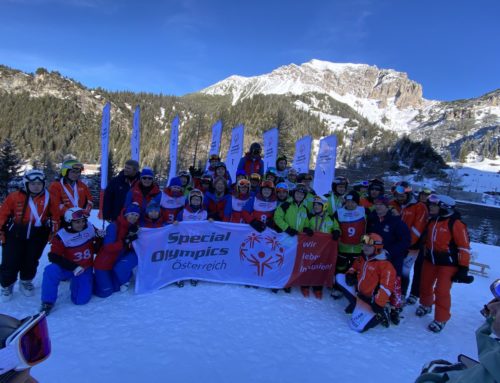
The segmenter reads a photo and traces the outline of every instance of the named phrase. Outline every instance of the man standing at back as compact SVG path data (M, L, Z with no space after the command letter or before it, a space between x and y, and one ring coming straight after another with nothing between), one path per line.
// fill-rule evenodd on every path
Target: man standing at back
M115 221L123 208L126 196L131 187L139 180L140 175L138 162L134 160L128 160L125 164L124 169L116 176L111 179L105 191L103 205L103 216L106 221Z

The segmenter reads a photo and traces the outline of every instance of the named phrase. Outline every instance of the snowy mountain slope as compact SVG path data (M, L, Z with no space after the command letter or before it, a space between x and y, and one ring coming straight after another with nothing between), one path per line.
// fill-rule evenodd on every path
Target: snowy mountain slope
M348 316L344 314L345 300L335 301L327 297L320 301L313 298L305 299L296 289L289 295L282 292L276 295L265 289L250 289L243 286L201 283L196 287L187 286L182 289L171 286L148 295L136 295L131 291L105 299L93 298L86 306L74 306L69 301L69 283L61 283L56 309L48 318L54 353L47 361L34 368L33 375L43 382L57 383L178 381L187 382L250 382L303 383L323 381L349 382L413 382L425 362L438 358L454 360L460 352L477 358L474 331L483 322L478 310L492 297L488 287L492 280L500 275L500 248L491 246L472 244L480 262L491 264L490 278L477 277L474 285L453 285L452 319L441 334L434 334L424 330L430 319L413 316L414 307L406 308L400 327L376 328L364 334L355 333L348 328ZM16 287L14 300L0 307L1 312L21 317L36 311L39 306L39 295L28 299L20 297ZM39 294L43 267L48 262L45 254L34 284Z
M407 133L414 139L430 138L436 148L444 149L450 144L464 137L472 135L485 126L498 126L500 122L500 91L496 90L478 98L445 102L427 100L422 97L422 86L408 78L407 74L390 69L382 69L364 64L342 64L316 60L312 60L301 65L292 64L280 67L270 73L252 77L232 76L200 91L205 94L220 95L231 95L233 104L243 99L251 97L256 94L293 94L298 95L310 92L329 95L333 98L350 106L369 121L386 129L392 130L400 134ZM339 126L332 113L324 113L323 117L333 132ZM299 106L305 110L314 109L313 104Z

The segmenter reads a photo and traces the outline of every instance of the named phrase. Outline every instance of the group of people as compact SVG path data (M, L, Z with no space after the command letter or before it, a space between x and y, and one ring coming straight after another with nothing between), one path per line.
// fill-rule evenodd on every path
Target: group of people
M21 293L31 297L34 293L33 281L39 260L47 241L51 238L50 263L45 269L42 284L42 310L48 313L54 306L60 281L70 280L71 298L75 304L86 304L93 294L103 298L119 291L126 291L138 262L132 244L138 238L140 227L155 228L184 221L207 220L247 224L260 233L268 228L294 236L300 233L310 236L320 233L329 233L338 251L336 271L354 291L335 281L331 294L335 300L346 296L350 302L345 312L352 313L358 300L368 303L375 314L367 329L378 324L399 324L403 307L420 303L416 310L418 316L429 315L435 306L434 320L428 325L429 331L440 332L450 318L452 282L471 283L468 273L470 250L467 229L455 207L454 199L423 189L416 194L408 182L396 182L386 194L384 182L378 179L358 182L352 185L346 177L335 176L328 194L318 195L313 188L313 178L310 173L299 173L289 165L285 156L278 157L275 167L264 168L261 145L254 142L239 164L234 183L219 155L210 155L207 170L191 168L178 174L162 189L156 181L154 171L146 166L139 171L139 164L132 160L127 161L123 170L111 180L104 194L103 218L110 223L105 231L95 228L87 220L92 204L89 190L79 179L83 165L75 160L63 162L61 170L61 178L46 188L44 173L36 169L26 172L21 190L10 193L0 208L0 222L3 253L0 269L1 294L3 302L11 299L14 285L19 275ZM323 286L301 286L301 293L307 297L311 293L320 300L323 295Z

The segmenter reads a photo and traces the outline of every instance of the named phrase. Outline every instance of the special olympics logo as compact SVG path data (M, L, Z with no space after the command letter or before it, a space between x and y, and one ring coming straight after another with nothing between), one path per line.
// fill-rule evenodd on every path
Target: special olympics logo
M239 251L240 260L252 266L256 267L258 276L263 277L266 268L272 270L275 267L282 268L284 261L284 249L276 236L272 234L262 234L252 233L241 243Z

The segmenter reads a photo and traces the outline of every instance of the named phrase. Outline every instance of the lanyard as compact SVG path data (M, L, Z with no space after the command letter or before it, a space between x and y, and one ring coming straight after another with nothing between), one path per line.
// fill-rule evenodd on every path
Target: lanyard
M78 204L79 197L78 193L77 182L76 180L72 188L73 190L72 196L68 191L64 184L63 180L61 177L60 182L62 187L69 200L70 200L73 205L73 207L79 207Z
M49 194L47 190L48 189L45 189L44 198L44 204L42 212L39 216L38 211L38 210L31 196L29 196L30 216L30 218L27 233L27 240L30 236L31 228L32 224L32 220L34 217L35 223L35 227L41 227L42 225L41 219L47 207L49 199Z

